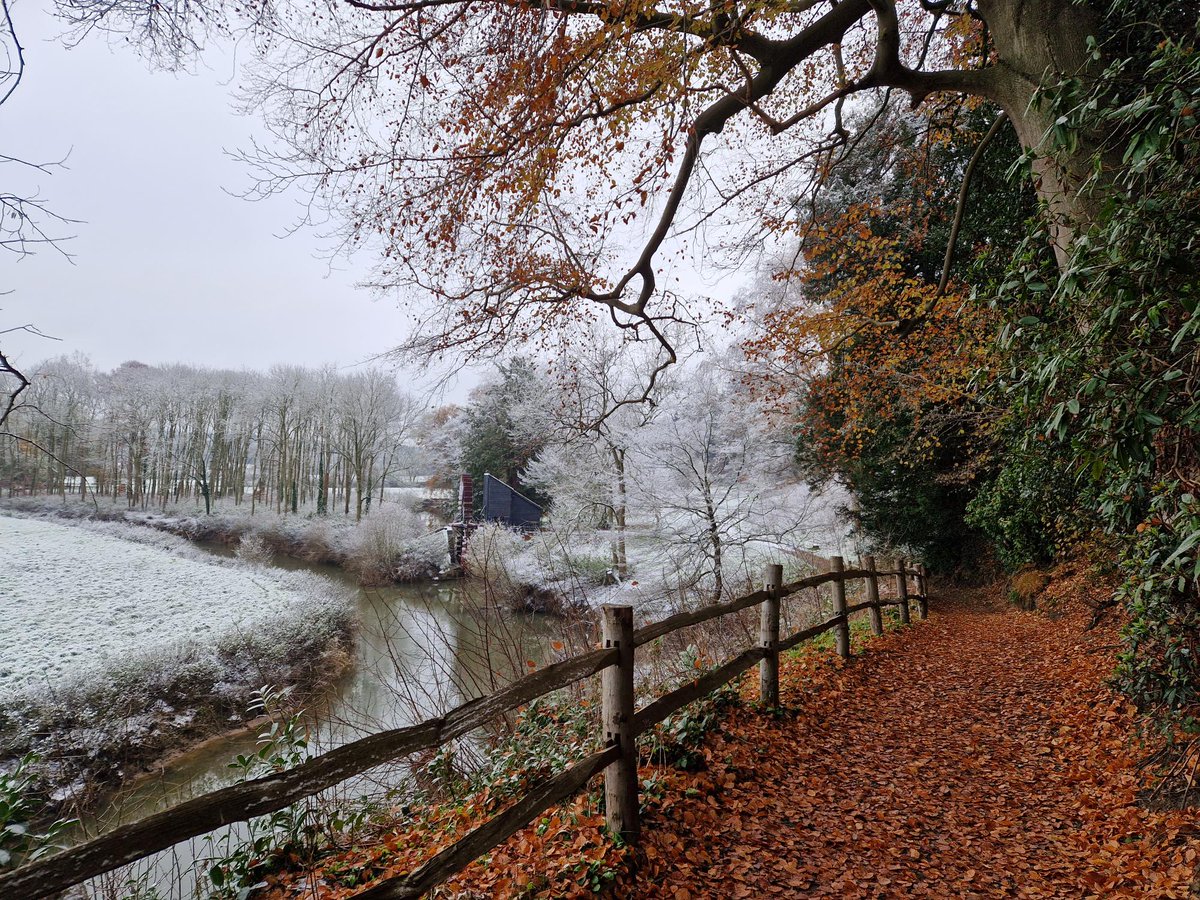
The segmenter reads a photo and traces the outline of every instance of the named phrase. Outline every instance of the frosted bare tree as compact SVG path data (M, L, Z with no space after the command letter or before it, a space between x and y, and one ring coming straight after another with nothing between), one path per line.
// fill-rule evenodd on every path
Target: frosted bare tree
M644 386L663 361L660 347L630 339L621 333L594 322L581 330L571 353L558 356L553 367L559 395L547 404L555 423L555 440L531 466L527 477L541 485L553 498L556 523L569 509L582 525L594 526L598 522L611 531L612 568L623 580L629 573L627 538L629 524L630 482L640 477L631 451L661 412L661 404L673 402L673 381L665 376L658 376L657 402L644 402Z
M646 476L638 482L635 493L643 508L655 511L656 520L652 532L664 548L670 567L685 575L685 581L715 602L744 588L764 554L777 558L780 550L796 549L813 527L809 495L797 482L792 464L793 446L787 429L773 426L742 385L714 362L704 361L679 373L680 384L669 408L653 422L633 452Z

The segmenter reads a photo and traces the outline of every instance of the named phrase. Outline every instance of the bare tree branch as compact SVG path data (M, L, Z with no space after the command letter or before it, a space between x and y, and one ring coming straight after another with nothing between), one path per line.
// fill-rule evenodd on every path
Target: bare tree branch
M72 225L76 223L52 211L37 194L29 195L0 190L0 249L8 250L22 257L34 253L39 246L50 246L71 259L61 245L68 236L50 234L45 223L50 222L60 225ZM5 56L5 66L0 72L0 107L10 100L24 79L26 68L25 49L21 42L12 13L12 0L0 0L0 50ZM0 164L29 168L44 174L51 174L52 170L63 165L63 161L52 163L35 163L0 153Z
M804 203L862 139L859 97L905 91L915 106L939 91L981 96L1008 110L1024 146L1033 147L1043 124L1030 109L1029 73L1059 72L1066 66L1044 48L1071 40L1076 4L1061 0L1016 5L998 0L784 0L611 3L600 0L318 0L317 13L263 0L244 5L206 0L57 0L76 37L96 29L129 36L151 56L179 66L212 35L252 35L257 53L244 85L243 105L263 111L273 140L242 155L255 168L255 199L299 186L308 191L299 224L329 226L332 254L369 249L381 260L369 286L406 295L417 306L418 331L403 349L428 357L451 351L480 356L521 341L541 342L541 333L600 308L615 325L660 343L670 364L676 359L677 326L693 319L662 283L668 254L717 229L745 226L726 222L734 199L762 196L758 238L798 225ZM948 22L986 28L978 39ZM743 238L728 255L744 256L751 242ZM721 134L736 135L727 148L715 147ZM1029 27L1018 6L1037 19Z
M935 296L940 298L945 292L948 284L956 250L956 246L963 220L973 175L988 146L1008 120L1007 114L1001 111L977 146L964 172L963 179L958 196L951 231L948 239L940 277Z

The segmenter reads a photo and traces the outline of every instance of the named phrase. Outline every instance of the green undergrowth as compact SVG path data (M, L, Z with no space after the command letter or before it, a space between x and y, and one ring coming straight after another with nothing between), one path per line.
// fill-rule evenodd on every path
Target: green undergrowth
M202 882L206 881L213 900L243 900L251 890L266 886L265 875L308 863L333 847L341 846L361 832L381 810L377 803L366 797L350 802L335 802L319 795L305 799L273 813L249 821L244 829L229 830L207 837L207 854L197 860ZM239 754L228 766L243 782L292 769L309 758L309 736L304 711L289 704L287 693L267 686L258 691L250 708L250 715L268 717L268 723L257 737L255 753Z
M32 861L60 849L62 836L75 824L75 820L58 818L44 823L46 808L34 789L36 778L32 771L39 761L37 754L27 754L8 772L0 773L0 871Z
M1009 529L996 537L1015 562L1049 553L1052 544L1031 545L1027 533L1055 534L1054 522L1088 522L1115 545L1123 582L1114 596L1130 616L1114 681L1165 734L1199 734L1193 715L1200 703L1200 643L1200 503L1196 502L1200 452L1200 354L1200 272L1195 264L1200 213L1200 59L1195 30L1174 36L1156 33L1135 52L1118 52L1093 79L1069 78L1040 92L1035 100L1056 123L1048 136L1048 152L1067 160L1086 140L1097 143L1091 176L1079 189L1096 208L1089 227L1076 235L1065 262L1051 256L1046 226L1034 229L1000 288L998 302L1012 321L1002 332L1001 347L1013 363L998 381L999 397L1010 402L1014 424L1013 460L1045 459L1066 491L1009 490L1004 494ZM1042 471L1027 477L1005 470L1015 486L1050 483ZM1092 46L1097 64L1119 47Z
M783 659L795 658L814 650L823 650L834 651L836 644L836 631L830 630L814 637L783 654ZM871 631L869 617L855 617L850 622L851 648L853 652L876 637ZM892 606L884 609L882 614L884 633L906 627L901 621L899 611Z

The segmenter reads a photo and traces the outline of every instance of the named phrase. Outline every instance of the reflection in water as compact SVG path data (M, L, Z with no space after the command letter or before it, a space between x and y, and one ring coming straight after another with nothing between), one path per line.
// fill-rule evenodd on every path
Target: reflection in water
M464 581L358 590L361 625L352 668L333 685L327 697L309 705L310 749L317 753L378 731L408 725L444 712L462 702L495 689L525 670L526 659L544 660L553 624L538 616L487 611ZM159 772L139 778L125 788L108 806L82 821L80 835L94 835L239 780L240 772L229 765L237 755L256 752L257 727L209 741L168 761ZM161 855L149 880L167 896L188 896L195 888L187 871L194 859L212 856L211 841L199 839ZM374 779L367 778L336 788L339 796L354 797L373 793ZM339 569L311 567L329 578L349 580ZM305 567L303 563L285 560L286 568ZM379 781L396 784L394 771Z

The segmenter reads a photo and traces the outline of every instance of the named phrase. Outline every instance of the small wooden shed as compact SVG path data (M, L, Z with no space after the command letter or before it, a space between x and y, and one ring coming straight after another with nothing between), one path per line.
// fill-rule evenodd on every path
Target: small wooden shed
M476 516L474 510L474 485L470 475L463 472L460 476L458 506L455 520L447 528L449 539L449 553L452 564L456 567L460 566L464 548L470 533L481 521L494 522L524 531L536 531L541 525L542 507L489 473L485 473L480 515Z
M540 527L543 510L541 506L489 473L485 473L482 507L482 519L525 530L535 530Z

